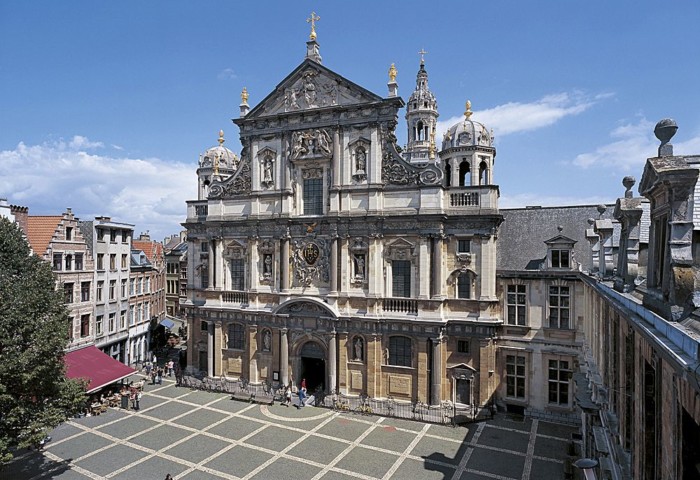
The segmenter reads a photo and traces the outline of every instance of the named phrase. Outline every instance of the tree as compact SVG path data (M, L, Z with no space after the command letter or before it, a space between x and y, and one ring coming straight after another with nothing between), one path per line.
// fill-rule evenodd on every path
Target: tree
M67 344L70 318L64 305L62 296L56 288L56 280L49 264L36 255L32 255L19 227L5 218L0 218L0 465L11 461L14 450L38 444L49 431L79 411L85 401L85 387L83 382L65 378L64 349Z

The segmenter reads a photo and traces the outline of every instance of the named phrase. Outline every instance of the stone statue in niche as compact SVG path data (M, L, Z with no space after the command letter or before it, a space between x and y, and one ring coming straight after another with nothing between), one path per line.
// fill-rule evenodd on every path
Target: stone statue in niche
M264 330L263 335L263 350L266 351L271 351L271 334L270 330Z
M359 280L364 280L365 276L365 254L358 254L354 256L355 264L355 278Z
M356 174L364 174L366 171L366 152L363 147L359 147L356 151Z
M364 345L363 344L363 339L360 337L356 337L354 341L353 348L354 356L354 360L357 360L362 361L364 357L363 356Z
M263 264L263 276L266 278L270 278L272 275L272 255L270 254L266 254L264 255Z
M263 178L262 183L268 187L274 183L273 178L273 162L271 156L266 156L263 161Z

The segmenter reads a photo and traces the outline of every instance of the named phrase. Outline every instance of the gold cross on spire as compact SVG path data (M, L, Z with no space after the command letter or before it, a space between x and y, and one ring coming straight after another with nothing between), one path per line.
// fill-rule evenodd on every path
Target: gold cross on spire
M428 53L429 52L425 51L423 48L418 52L421 56L421 59L420 64L423 65L424 65L424 55Z
M310 18L306 19L307 23L311 23L311 32L309 36L310 41L311 40L316 40L315 22L320 20L320 17L315 14L316 13L312 11Z

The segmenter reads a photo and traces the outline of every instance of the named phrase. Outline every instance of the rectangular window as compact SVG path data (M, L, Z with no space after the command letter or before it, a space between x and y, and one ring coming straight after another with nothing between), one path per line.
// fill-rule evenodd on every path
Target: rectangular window
M115 300L116 292L116 281L114 280L110 280L109 287L109 300Z
M240 350L244 349L245 341L245 334L243 325L236 323L229 325L228 332L228 343L227 347L230 349L236 349Z
M389 354L389 365L412 367L412 347L410 338L401 336L390 337Z
M120 321L119 326L120 330L125 328L126 326L126 310L122 310L120 313Z
M569 260L570 256L570 250L551 250L552 262L552 268L570 268L570 264Z
M68 304L73 303L73 296L74 284L72 283L65 283L64 286L64 302Z
M303 215L323 215L323 178L311 178L309 179L304 179L303 184Z
M150 302L145 302L144 307L144 313L143 317L145 321L146 320L150 317Z
M99 303L103 301L103 293L104 281L98 281L97 284L96 295L96 299Z
M123 299L127 298L127 281L126 279L122 279L121 282L121 298Z
M90 314L85 314L81 315L81 322L80 326L81 330L81 337L84 337L89 336L90 326Z
M524 356L518 355L506 355L506 397L525 399L526 370L526 361Z
M97 270L104 270L104 254L100 253L98 253L97 256Z
M411 297L411 262L404 260L394 260L392 263L392 297Z
M208 266L203 264L201 270L200 268L201 276L201 288L204 289L208 288L209 284L208 273Z
M243 259L232 259L230 263L231 272L232 288L234 290L245 290L245 265Z
M79 270L77 271L83 270L84 266L83 265L83 254L81 253L76 253L75 256L75 270Z
M103 315L98 315L96 318L96 335L100 335L103 334Z
M204 253L208 253L208 242L206 241L202 241L200 245L200 251Z
M463 272L458 275L457 281L457 298L464 299L471 299L471 276L468 272Z
M145 286L144 293L150 293L151 289L151 279L150 277L146 277L145 280Z
M58 253L59 254L53 254L53 270L57 271L61 271L62 267L62 254Z
M130 325L134 325L135 323L135 307L134 305L130 305L129 310L129 323Z
M68 253L65 257L65 269L66 271L70 271L72 270L73 256L69 254Z
M116 270L116 254L110 254L110 270Z
M97 240L100 241L104 241L104 229L98 228L96 229L97 233Z
M108 330L110 332L114 332L116 326L115 322L116 318L116 313L112 312L114 313L109 313Z
M143 278L141 277L140 276L137 280L137 294L142 294L143 290Z
M458 340L457 343L457 352L463 354L469 354L470 352L470 344L469 340Z
M130 278L129 283L129 290L130 296L133 296L135 293L135 280L134 278Z
M90 301L90 296L91 282L81 282L81 301L84 302Z
M66 227L65 232L65 239L68 241L72 241L73 239L73 228L71 227Z
M506 302L507 312L507 324L512 325L526 325L526 285L508 285L507 288Z
M471 240L467 239L461 239L459 240L458 241L458 253L470 253L471 251Z
M110 229L110 242L115 243L116 241L116 230L112 229Z
M201 321L200 326L200 332L207 332L208 330L208 325L206 321Z
M570 329L570 320L570 306L569 287L561 286L549 286L549 328Z
M123 243L128 243L130 237L129 232L128 230L122 230L121 234L122 242Z
M549 360L548 379L548 392L549 390L548 400L550 404L568 405L569 401L569 383L570 375L569 362L567 361L555 360Z
M126 269L128 265L127 262L127 258L128 258L127 254L122 254L121 257L121 267L122 269Z

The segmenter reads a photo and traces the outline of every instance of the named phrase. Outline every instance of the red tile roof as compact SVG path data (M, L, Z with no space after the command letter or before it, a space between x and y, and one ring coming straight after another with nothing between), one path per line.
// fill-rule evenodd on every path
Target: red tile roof
M46 254L48 246L53 237L59 223L63 217L61 216L28 216L26 230L25 234L35 254L42 256Z
M158 260L162 259L163 255L163 247L161 243L155 241L133 240L132 243L132 248L143 251L151 264L155 264L157 259Z

